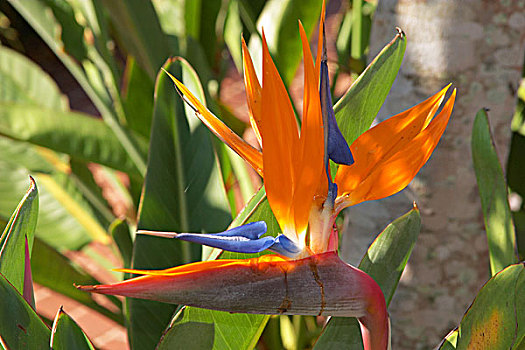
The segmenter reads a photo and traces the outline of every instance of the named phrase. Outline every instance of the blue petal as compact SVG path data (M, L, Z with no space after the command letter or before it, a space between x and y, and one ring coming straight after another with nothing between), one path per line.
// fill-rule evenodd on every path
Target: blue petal
M267 230L267 224L263 221L258 221L236 227L223 232L214 234L214 235L227 237L230 236L241 236L252 240L260 238Z
M274 244L276 239L270 236L258 238L266 232L267 228L265 222L261 221L237 227L221 233L211 234L182 233L174 234L174 238L205 245L216 248L222 249L228 251L242 253L258 253L267 249Z
M295 258L301 251L301 250L294 242L284 235L280 233L275 239L275 243L268 249L283 256L291 258Z
M354 161L351 151L347 143L338 127L335 117L331 97L327 63L325 58L321 61L320 88L320 96L323 119L323 123L328 130L325 141L327 149L326 149L329 159L339 164L351 165Z

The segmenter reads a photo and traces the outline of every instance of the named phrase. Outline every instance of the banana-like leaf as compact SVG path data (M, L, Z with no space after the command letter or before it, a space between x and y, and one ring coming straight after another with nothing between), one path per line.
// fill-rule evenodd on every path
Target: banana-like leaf
M56 84L51 77L44 73L40 67L15 51L4 47L0 47L0 77L2 81L2 85L0 85L0 101L26 105L30 104L40 106L44 108L63 111L67 110L68 106L66 97L61 94Z
M379 285L382 290L388 305L394 293L402 273L410 256L420 231L421 222L418 208L414 209L389 224L381 234L374 241L361 261L359 268L370 275ZM350 318L332 317L327 324L315 345L314 350L335 349L363 349L359 326L356 319Z
M9 282L1 273L0 276L0 312L0 345L5 344L9 350L27 350L25 349L45 350L49 350L50 330L36 313L34 309L27 303L19 292Z
M381 52L377 55L340 100L336 104L334 108L336 119L339 127L348 144L352 144L355 139L369 128L384 102L399 70L404 54L406 46L406 37L403 32L399 32L389 44L385 46Z
M29 188L12 215L0 239L0 273L21 293L23 293L25 299L34 304L30 265L26 267L26 259L29 264L29 260L33 248L34 234L38 218L38 209L39 205L38 196L38 190L34 180L30 177L30 184Z
M157 78L155 108L154 112L148 169L140 205L138 229L159 230L182 232L218 232L225 229L231 219L222 181L208 131L189 108L185 110L184 104L177 94L167 74L160 72ZM200 259L201 247L190 243L140 235L135 238L132 263L134 268L165 268ZM174 306L143 300L129 300L131 345L135 349L149 349L155 347L175 310ZM198 78L185 62L171 59L163 67L182 80L203 101L203 95Z
M80 350L84 349L89 350L94 350L94 346L86 335L78 325L68 314L63 311L62 307L60 307L55 317L52 330L50 345L53 350L61 350L76 349Z
M508 191L503 172L495 148L486 111L482 109L477 114L474 123L472 137L472 157L478 185L487 235L491 271L493 275L510 265L518 262L516 251L516 237L507 195Z
M126 151L140 174L144 174L146 166L145 155L134 135L119 123L117 113L113 107L113 102L110 95L104 87L104 72L98 72L91 61L84 61L84 70L76 62L64 49L68 47L62 39L61 33L68 30L62 30L63 16L69 16L67 21L72 21L70 11L61 11L43 0L29 0L25 1L9 0L9 2L31 26L62 62L78 82L95 105L107 124ZM118 98L114 105L119 104ZM72 43L69 39L66 43Z
M56 248L77 249L90 241L90 236L107 242L107 236L101 226L96 220L92 209L77 188L65 174L57 171L55 165L43 158L50 155L46 153L39 153L37 148L0 137L0 172L2 176L0 180L0 216L7 220L17 204L21 193L26 190L28 175L33 174L39 186L40 205L39 210L39 218L36 230L36 235ZM60 168L65 165L56 158L52 160L57 163ZM22 167L17 164L28 165L28 169ZM76 210L72 210L68 203L73 205Z
M519 350L525 348L525 298L525 263L520 263L506 268L491 278L480 291L464 316L460 324L456 349L506 349Z
M102 121L80 113L72 112L64 112L52 109L46 109L37 105L29 105L6 103L0 103L0 134L19 141L23 141L51 149L55 151L65 153L82 160L98 163L127 173L133 176L140 177L133 163L120 143L115 137L110 128ZM141 149L145 152L147 145L143 144Z

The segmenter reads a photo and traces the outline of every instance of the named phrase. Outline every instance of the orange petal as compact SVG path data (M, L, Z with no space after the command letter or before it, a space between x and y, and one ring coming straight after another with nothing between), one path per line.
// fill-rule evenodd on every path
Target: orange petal
M261 146L262 144L259 128L261 121L261 87L257 77L249 51L243 37L242 40L243 59L244 73L244 80L251 125Z
M416 107L388 120L398 117L400 122L400 127L387 124L387 130L401 130L399 134L392 134L391 138L398 140L394 144L389 140L385 141L388 135L376 131L376 137L383 137L378 140L366 137L366 142L362 140L358 145L363 148L374 144L377 148L369 148L367 157L357 159L353 166L341 166L336 177L336 181L344 198L340 199L343 207L360 203L364 201L382 198L395 194L406 187L430 157L446 127L452 111L456 94L455 89L451 96L438 116L434 117L429 124L428 121L439 105L442 100L444 92L439 93ZM418 115L409 117L415 111L419 111ZM378 124L375 128L380 128L383 123ZM421 130L415 134L414 130ZM363 154L362 148L359 154ZM366 163L367 159L371 163Z
M290 212L293 196L293 180L295 176L292 165L294 160L295 150L298 146L299 140L297 125L292 106L284 85L269 53L265 37L263 31L263 83L261 105L261 113L264 117L261 122L260 129L263 146L263 172L264 182L269 203L284 233L293 232L293 218ZM288 237L296 241L295 237Z
M208 110L185 86L172 75L169 72L165 71L177 87L188 100L197 110L196 115L221 141L225 143L244 159L262 176L262 153L247 143L229 128L219 119Z
M317 53L315 66L316 70L316 80L319 84L320 69L322 54L322 50L324 37L324 33L325 11L325 0L323 0L321 16L320 17L320 22L319 27L318 38Z
M324 134L322 117L318 87L313 61L307 37L301 22L299 22L301 38L302 40L304 60L304 87L303 110L303 120L297 155L293 158L295 179L293 179L294 186L293 201L295 228L299 234L305 232L308 224L308 219L313 200L317 190L321 191L321 195L326 195L327 191L327 178L323 177L324 171L323 161L324 157ZM324 183L324 187L318 185Z

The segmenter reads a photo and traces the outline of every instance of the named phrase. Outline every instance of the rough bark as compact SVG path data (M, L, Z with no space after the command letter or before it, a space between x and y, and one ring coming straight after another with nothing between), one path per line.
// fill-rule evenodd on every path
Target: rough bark
M388 199L350 209L348 215L348 235L343 237L344 243L346 259L355 263L363 244L368 243L389 221L410 209L411 200L416 200L421 210L423 229L406 272L391 304L393 348L406 349L432 348L457 324L484 282L489 278L487 246L470 149L470 135L476 111L485 106L490 109L489 114L500 159L506 160L510 136L510 123L515 105L517 88L523 61L525 37L525 1L501 0L381 0L374 19L371 42L371 58L394 35L396 25L403 29L408 38L407 49L401 71L387 100L378 117L382 120L412 106L451 82L458 88L458 97L450 123L440 144L431 159L406 191Z

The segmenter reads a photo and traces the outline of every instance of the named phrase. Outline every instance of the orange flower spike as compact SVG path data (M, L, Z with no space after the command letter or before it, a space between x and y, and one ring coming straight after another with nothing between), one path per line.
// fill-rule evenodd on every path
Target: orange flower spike
M263 164L261 152L250 145L236 134L206 108L185 86L172 75L169 72L165 71L171 79L179 91L180 91L193 107L198 118L223 142L227 144L240 156L244 159L262 176L262 166Z
M259 145L262 145L259 129L259 125L261 124L261 87L255 71L249 51L243 37L242 39L243 62L244 72L244 81L250 117L250 123L259 142Z
M326 195L328 185L324 171L324 131L318 87L318 83L307 37L301 22L299 22L300 32L303 46L304 68L304 87L303 110L303 119L297 155L294 159L294 165L296 177L294 181L293 205L294 211L295 229L299 232L304 233L308 224L308 220L315 195Z
M299 143L298 129L291 103L283 83L269 53L265 36L263 31L263 85L261 103L261 112L264 117L261 123L260 129L263 147L263 175L267 196L272 210L284 233L291 239L298 238L294 226L294 219L291 211L292 205L294 184L297 176L294 172L294 156Z
M430 157L445 129L453 109L456 93L455 88L442 111L432 119L431 118L443 100L447 87L442 91L418 105L377 125L359 137L351 146L356 162L351 166L341 166L335 179L339 186L341 195L336 204L339 210L345 207L363 202L387 197L404 189ZM386 139L379 136L385 133L390 136ZM398 126L401 130L391 130ZM369 149L368 153L361 151Z

